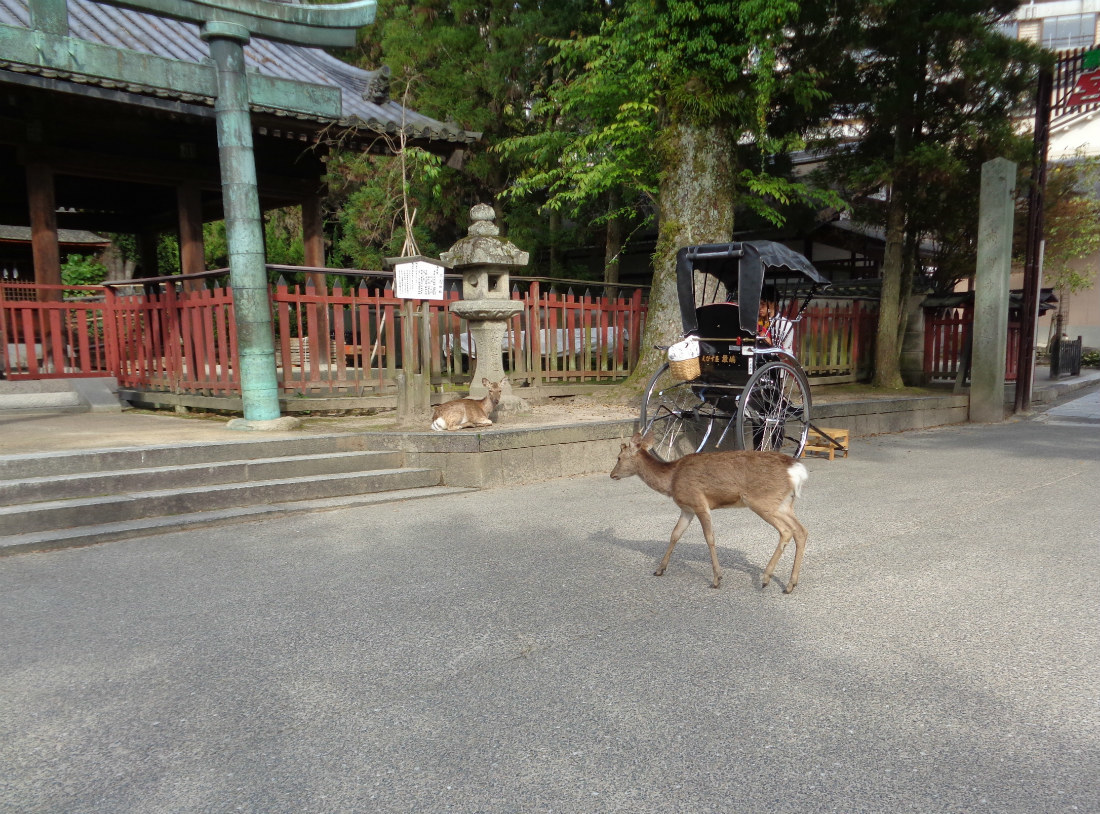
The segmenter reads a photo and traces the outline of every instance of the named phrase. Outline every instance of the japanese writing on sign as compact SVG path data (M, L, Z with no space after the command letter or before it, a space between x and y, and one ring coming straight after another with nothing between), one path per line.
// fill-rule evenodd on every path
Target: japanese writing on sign
M1082 58L1082 73L1077 79L1075 86L1066 100L1065 105L1070 106L1081 106L1090 104L1100 101L1100 49L1095 49L1086 52Z
M444 298L444 267L434 263L418 260L413 262L399 263L394 266L395 276L395 293L398 298L405 299L440 300Z

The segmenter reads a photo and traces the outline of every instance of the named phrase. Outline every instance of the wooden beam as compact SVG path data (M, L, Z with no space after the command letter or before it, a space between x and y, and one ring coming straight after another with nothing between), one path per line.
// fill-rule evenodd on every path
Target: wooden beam
M194 182L203 189L221 192L221 178L218 166L196 166L194 162L176 162L106 154L101 152L50 147L46 148L28 148L28 161L39 161L50 164L58 175L118 180L162 186L173 186L187 182ZM290 202L297 202L307 195L316 193L320 173L306 177L276 176L260 171L260 195L283 198Z
M177 187L179 227L180 265L182 274L196 274L205 271L205 264L202 219L201 191L196 183L184 183ZM195 290L203 287L201 281L188 280L184 284L185 290Z
M323 225L321 205L321 197L314 195L306 198L301 205L303 228L304 256L304 265L314 267L325 267ZM325 275L322 271L308 274L317 291L324 291L326 286Z
M146 230L136 235L137 239L140 267L135 270L134 279L154 277L159 276L159 265L158 254L159 234L151 230Z
M45 285L61 285L60 257L57 233L57 221L53 170L48 164L30 163L26 168L29 210L31 225L31 241L35 283ZM42 299L61 300L61 290L48 292Z

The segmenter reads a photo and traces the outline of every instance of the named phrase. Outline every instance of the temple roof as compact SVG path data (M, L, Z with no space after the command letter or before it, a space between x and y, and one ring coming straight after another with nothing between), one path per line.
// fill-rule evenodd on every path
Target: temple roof
M253 111L342 127L394 134L403 127L410 138L427 141L467 144L480 139L480 133L466 131L455 124L441 122L413 111L388 98L388 70L368 72L347 64L321 50L254 38L244 48L248 69L264 76L339 88L343 108L338 119L292 112L268 106L254 106ZM209 62L209 47L199 37L199 26L87 0L68 0L70 36L88 42L201 65ZM83 75L79 82L134 96L136 101L170 98L187 104L213 105L213 99L180 93L172 94L137 81L124 84ZM29 28L28 0L0 0L0 25ZM59 78L37 67L12 64L0 57L0 69L40 75L52 80Z

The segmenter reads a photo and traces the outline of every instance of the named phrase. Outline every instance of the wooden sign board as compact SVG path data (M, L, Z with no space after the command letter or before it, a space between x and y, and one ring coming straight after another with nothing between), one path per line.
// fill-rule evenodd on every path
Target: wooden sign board
M422 258L401 258L394 263L394 290L396 297L401 299L440 300L444 299L444 266Z

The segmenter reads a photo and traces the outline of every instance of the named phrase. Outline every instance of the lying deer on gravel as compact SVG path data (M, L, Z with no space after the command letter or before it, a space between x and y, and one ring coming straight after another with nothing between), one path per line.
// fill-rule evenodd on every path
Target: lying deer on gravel
M432 429L438 431L477 427L492 426L493 422L488 417L497 407L501 398L503 379L495 384L484 377L481 382L488 390L488 394L482 399L463 398L444 403L435 407L433 413Z
M689 454L671 462L662 461L649 452L653 437L639 433L623 444L611 477L617 480L637 474L651 489L671 497L681 509L681 515L672 532L670 543L655 573L659 577L665 572L674 548L693 518L698 516L709 549L713 573L712 587L718 588L723 574L718 563L710 512L716 509L747 507L779 531L780 541L764 572L761 587L766 587L787 544L793 538L796 546L793 569L785 593L791 593L797 584L808 533L793 513L793 503L808 475L804 465L783 453L739 450Z

